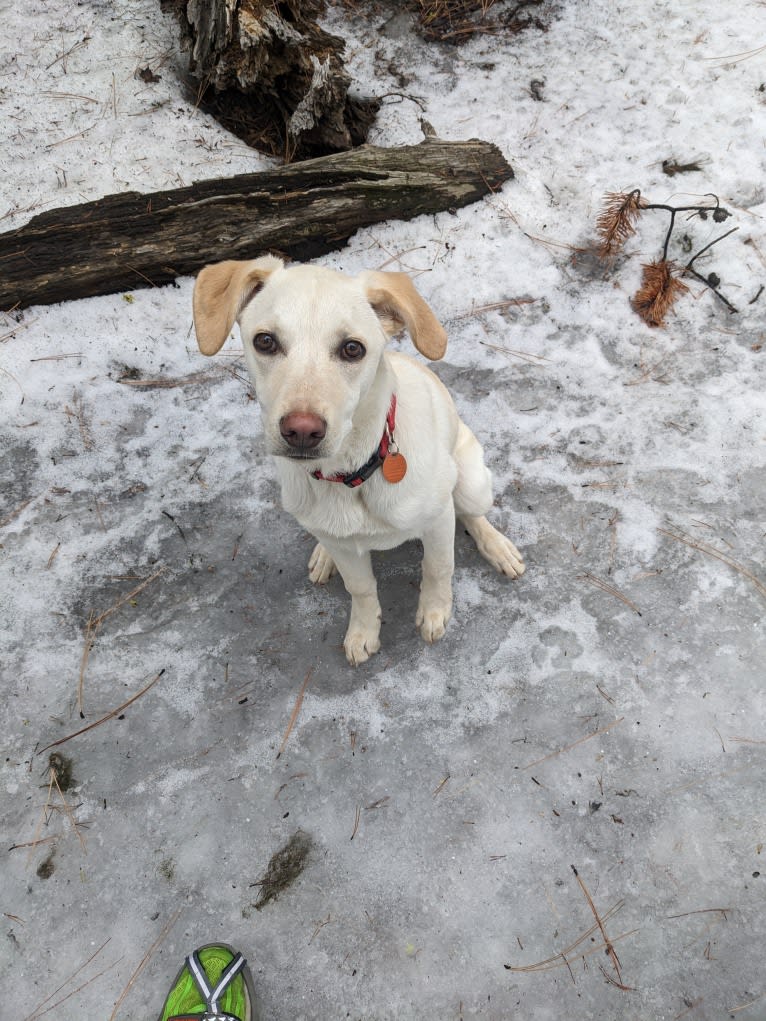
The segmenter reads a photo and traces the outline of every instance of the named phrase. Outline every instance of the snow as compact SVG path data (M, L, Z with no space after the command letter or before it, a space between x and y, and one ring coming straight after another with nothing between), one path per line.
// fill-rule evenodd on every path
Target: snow
M236 338L214 362L197 353L191 322L191 282L0 315L2 704L3 764L0 797L3 1017L38 1017L64 997L59 1017L108 1017L147 952L148 961L113 1016L121 1020L155 1017L185 952L212 939L237 944L251 961L264 1018L615 1018L762 1018L766 1014L764 858L764 360L766 259L764 167L766 7L757 2L560 3L547 32L477 37L458 49L421 42L406 17L373 4L355 17L331 8L326 24L348 38L349 68L361 94L388 94L369 140L387 146L421 141L423 119L443 138L495 141L516 172L499 193L460 211L365 229L323 263L354 273L365 268L407 269L451 334L447 357L435 367L483 444L496 481L495 520L524 551L528 573L513 585L496 576L458 534L454 618L442 643L427 648L413 626L419 550L408 546L376 558L384 616L381 654L354 671L340 649L349 602L339 582L315 591L305 576L312 541L283 513ZM198 110L181 85L175 23L151 0L50 2L6 8L0 91L6 141L0 152L0 226L10 231L41 211L127 190L150 191L272 166ZM587 252L604 193L638 187L652 202L693 203L714 192L733 217L724 224L680 218L670 256L680 259L683 233L697 251L731 226L739 228L695 265L717 275L736 316L695 280L660 331L647 328L629 307L644 261L659 256L668 218L645 212L621 259L608 271ZM313 842L307 868L275 901L253 908L270 858L299 829ZM118 715L57 747L73 760L74 788L48 800L48 745L113 712L164 670L153 688ZM566 956L557 957L595 924L573 864L600 914L621 961L622 991L597 929ZM102 620L83 673L84 720L76 703L88 625L161 568L158 577ZM145 379L209 373L207 382L145 391L118 381L132 369ZM661 162L671 157L702 169L669 178ZM279 757L298 694L310 669L304 700ZM147 66L161 79L147 84L134 75ZM512 971L550 958L551 970Z

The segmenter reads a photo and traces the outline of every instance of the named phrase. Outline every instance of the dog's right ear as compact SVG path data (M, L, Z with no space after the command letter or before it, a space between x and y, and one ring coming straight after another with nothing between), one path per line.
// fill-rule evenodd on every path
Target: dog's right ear
M204 267L196 279L193 295L193 311L195 330L200 351L206 355L214 355L222 347L241 311L261 288L272 273L284 266L283 261L273 256L266 256L249 261L226 261Z

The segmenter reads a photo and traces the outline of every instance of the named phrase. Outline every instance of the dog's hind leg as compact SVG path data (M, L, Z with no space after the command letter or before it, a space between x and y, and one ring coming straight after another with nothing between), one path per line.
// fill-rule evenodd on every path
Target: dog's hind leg
M452 580L454 565L455 510L449 502L444 511L422 536L423 548L422 577L420 597L416 617L416 623L424 640L431 643L443 636L452 611Z
M456 516L473 538L481 555L501 573L514 579L524 573L525 567L521 555L513 543L490 524L485 515L492 505L491 473L485 465L481 445L467 426L461 421L453 454L458 468L458 480L453 493Z

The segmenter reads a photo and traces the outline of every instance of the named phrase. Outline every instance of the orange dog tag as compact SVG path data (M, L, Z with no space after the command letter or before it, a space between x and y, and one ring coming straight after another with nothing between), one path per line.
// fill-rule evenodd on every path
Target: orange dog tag
M406 474L407 470L407 463L405 457L400 453L396 452L387 454L383 462L382 469L383 477L390 483L394 484L400 482Z

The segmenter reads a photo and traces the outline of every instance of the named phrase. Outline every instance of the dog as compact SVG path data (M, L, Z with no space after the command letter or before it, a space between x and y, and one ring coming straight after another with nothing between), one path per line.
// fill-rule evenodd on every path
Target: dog
M403 354L385 351L388 338L406 328L417 350L428 360L439 360L446 351L446 333L406 273L366 271L354 277L326 268L285 262L271 255L248 261L227 261L204 267L195 281L193 304L195 330L201 353L214 356L238 322L246 361L262 413L266 445L276 462L284 507L318 542L309 561L309 580L322 585L338 570L352 601L344 648L349 664L359 665L380 649L381 612L370 552L392 548L414 538L423 544L422 579L415 622L425 642L441 639L451 615L456 518L471 535L483 557L505 576L517 579L525 569L520 553L485 517L492 504L491 476L478 441L461 419L445 386L424 364Z

